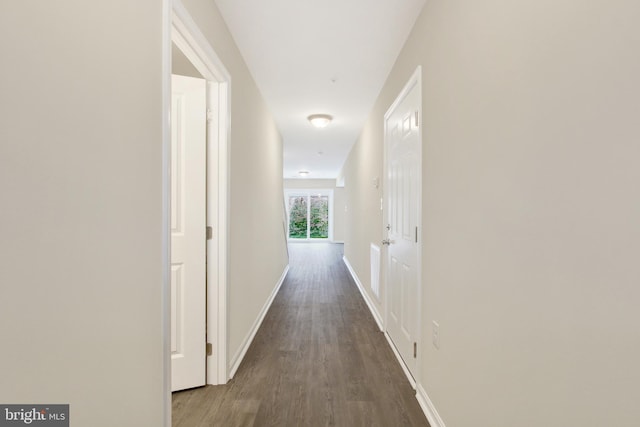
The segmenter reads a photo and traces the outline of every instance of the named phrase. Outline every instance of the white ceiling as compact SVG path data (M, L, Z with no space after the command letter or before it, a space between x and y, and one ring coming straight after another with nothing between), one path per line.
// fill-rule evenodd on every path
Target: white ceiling
M297 178L300 170L310 171L308 178L336 178L372 107L425 1L420 0L215 0L255 80L276 120L284 141L284 178ZM305 117L317 113L331 114L335 119L326 129L313 128Z

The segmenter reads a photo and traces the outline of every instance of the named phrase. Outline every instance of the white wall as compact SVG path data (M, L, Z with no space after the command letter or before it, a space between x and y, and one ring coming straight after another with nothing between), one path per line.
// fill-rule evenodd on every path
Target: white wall
M331 218L333 230L333 242L340 243L344 241L345 227L345 208L346 204L344 187L336 187L336 180L330 179L284 179L284 186L285 190L298 189L329 189L333 191L333 217Z
M383 231L383 212L380 208L380 200L383 196L384 175L382 170L383 158L383 117L389 105L384 105L378 101L372 114L356 143L353 147L342 170L345 182L344 190L346 199L344 252L345 256L355 271L364 288L371 291L370 262L370 253L371 243L381 247L381 241L386 235ZM370 302L381 316L384 312L384 301L371 294ZM383 277L385 273L383 264L381 275L380 290L382 296L385 292ZM372 183L375 178L379 178L379 185L377 189Z
M199 78L204 78L201 74L184 54L173 42L171 45L171 73L179 75L184 76Z
M70 403L71 425L98 427L127 426L161 426L164 412L161 297L162 271L161 232L162 119L161 78L162 2L60 0L53 2L0 2L0 89L0 192L3 201L0 210L0 347L0 403Z
M0 403L70 403L73 426L161 426L164 415L162 325L162 64L162 2L133 2L118 0L98 3L70 0L54 2L5 2L0 5L0 52L6 63L0 70L2 96L0 116L0 192L2 196L0 254L3 266L0 270L0 367ZM232 119L230 155L229 357L238 351L287 264L285 241L282 231L283 213L282 152L281 137L212 0L188 0L185 4L232 75Z
M282 152L282 140L274 121L226 25L212 0L183 0L184 4L231 75L230 195L229 267L229 304L228 308L229 336L228 359L231 363L239 353L261 310L272 292L288 263L283 225L286 219L283 207Z
M631 427L638 424L640 368L639 300L640 200L636 195L640 180L638 112L640 108L640 27L640 4L634 1L494 1L434 0L427 3L393 69L345 168L348 211L345 253L368 288L368 245L381 239L381 216L372 213L381 195L370 186L370 179L381 174L383 115L418 64L423 66L424 149L423 154L423 358L419 380L448 427L609 426ZM430 325L434 319L440 323L440 351L431 346Z

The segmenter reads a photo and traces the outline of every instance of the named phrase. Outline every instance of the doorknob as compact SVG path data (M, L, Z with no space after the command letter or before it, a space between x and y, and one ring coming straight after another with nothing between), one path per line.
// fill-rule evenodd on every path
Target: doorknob
M385 245L389 245L393 242L389 239L384 239L383 241L382 239L382 244Z

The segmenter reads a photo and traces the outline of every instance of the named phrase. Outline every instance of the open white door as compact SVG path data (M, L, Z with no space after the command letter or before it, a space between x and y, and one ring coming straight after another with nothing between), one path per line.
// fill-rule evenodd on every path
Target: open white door
M172 391L201 386L206 383L206 171L206 81L202 79L172 75L171 125L171 294L171 345Z
M387 332L411 377L415 378L416 362L419 333L418 327L419 313L420 260L419 255L420 189L421 177L421 138L419 130L421 94L418 71L414 76L385 115L387 182L386 186L388 206L386 214L388 237L383 243L388 245L387 258Z

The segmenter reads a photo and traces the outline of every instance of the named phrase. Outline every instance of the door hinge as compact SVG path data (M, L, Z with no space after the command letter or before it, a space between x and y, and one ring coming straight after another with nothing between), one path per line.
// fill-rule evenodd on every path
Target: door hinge
M206 343L206 355L208 356L212 356L213 354L213 348L211 343Z
M415 230L415 241L417 244L418 240L418 228L416 225Z
M213 121L214 116L212 110L209 108L207 108L207 113L206 111L207 118L207 122L210 123Z
M213 230L211 226L207 226L206 229L206 240L211 240L213 237Z
M415 127L418 128L419 126L419 111L415 111L414 116Z
M416 358L417 358L417 342L414 342L413 345L413 354L414 352L413 357Z

